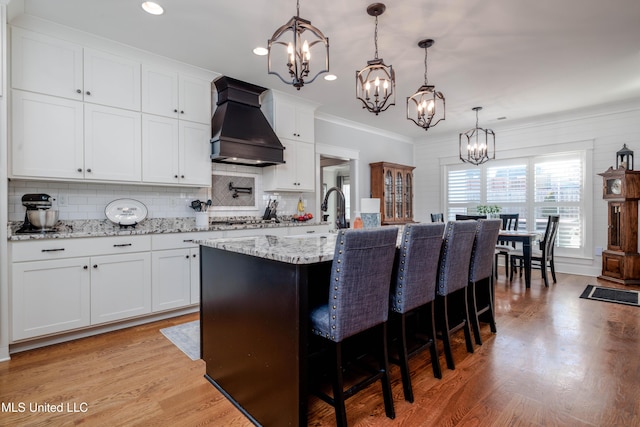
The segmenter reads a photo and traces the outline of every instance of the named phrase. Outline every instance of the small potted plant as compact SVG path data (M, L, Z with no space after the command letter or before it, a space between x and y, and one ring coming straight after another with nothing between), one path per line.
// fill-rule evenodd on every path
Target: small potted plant
M479 214L483 214L487 215L488 218L497 218L501 210L501 207L497 205L478 205L476 209Z

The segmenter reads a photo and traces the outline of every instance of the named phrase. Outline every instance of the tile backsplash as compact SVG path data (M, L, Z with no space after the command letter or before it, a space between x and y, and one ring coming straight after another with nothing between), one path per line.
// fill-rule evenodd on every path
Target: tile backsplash
M191 201L213 199L209 188L200 188L118 184L17 180L13 179L9 182L8 195L8 221L23 221L26 212L21 202L22 196L27 193L47 193L55 199L54 208L59 209L59 220L106 219L105 210L106 205L115 199L128 198L137 200L147 205L149 218L178 218L195 216L190 206ZM262 191L262 172L260 168L218 164L213 164L212 168L215 174L234 177L234 185L245 186L235 182L235 176L254 182L254 191L255 202L250 206L215 206L210 211L210 217L249 216L262 216L269 200L278 200L278 215L293 215L296 211L298 199L302 198L307 211L314 212L316 205L313 193L270 193ZM230 194L227 183L226 193Z

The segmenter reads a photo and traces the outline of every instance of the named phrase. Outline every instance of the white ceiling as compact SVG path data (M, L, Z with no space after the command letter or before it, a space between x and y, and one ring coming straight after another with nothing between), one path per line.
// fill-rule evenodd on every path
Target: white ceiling
M394 67L397 78L397 104L378 116L364 111L355 97L355 72L374 57L374 18L365 13L370 0L300 1L300 16L309 20L330 39L331 72L339 77L334 83L319 79L297 91L267 72L267 58L253 55L254 46L265 46L275 30L296 14L296 2L292 0L156 0L166 9L163 16L150 16L140 9L140 0L21 0L10 3L10 10L24 6L24 12L265 87L279 89L322 104L317 111L421 140L444 132L457 133L473 127L476 119L471 107L482 106L479 125L490 128L501 117L507 117L504 124L526 118L626 99L640 97L640 0L415 0L387 1L385 13L379 17L379 57ZM427 132L406 119L406 99L424 83L424 50L416 45L423 38L435 38L435 45L429 49L428 78L446 97L446 120Z

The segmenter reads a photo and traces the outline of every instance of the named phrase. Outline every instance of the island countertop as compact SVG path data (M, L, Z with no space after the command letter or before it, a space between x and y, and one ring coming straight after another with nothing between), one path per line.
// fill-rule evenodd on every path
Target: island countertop
M219 238L193 241L197 244L222 250L293 264L312 264L332 260L333 258L336 241L340 231L335 232L282 236L275 236L271 235L231 238ZM398 227L398 246L400 242L403 227Z

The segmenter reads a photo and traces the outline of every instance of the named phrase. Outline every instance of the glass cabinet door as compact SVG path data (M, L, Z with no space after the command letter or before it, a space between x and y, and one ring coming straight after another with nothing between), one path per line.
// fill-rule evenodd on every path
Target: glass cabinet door
M393 218L394 189L393 176L391 170L386 170L384 178L384 216L387 220Z
M408 172L405 176L405 191L404 196L405 214L404 218L409 220L413 218L412 205L412 174Z
M403 219L404 217L403 201L404 189L404 180L403 175L401 171L396 171L395 174L396 179L395 184L396 185L395 192L395 214L394 218L399 219Z

